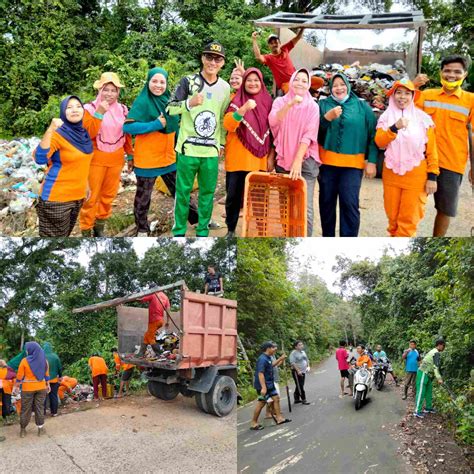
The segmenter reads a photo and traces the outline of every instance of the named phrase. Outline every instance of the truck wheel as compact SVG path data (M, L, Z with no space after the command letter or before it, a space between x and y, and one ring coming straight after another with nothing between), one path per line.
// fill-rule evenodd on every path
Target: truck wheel
M200 410L206 413L209 413L207 406L206 398L206 394L200 392L196 392L195 396L195 400L197 405Z
M168 401L175 399L179 393L179 384L165 384L160 382L152 381L148 381L148 387L149 393L157 398Z
M216 378L209 392L205 396L209 413L213 414L220 417L228 415L234 408L237 400L237 389L234 381L230 376L219 375Z
M357 391L356 395L355 404L355 410L359 410L361 408L362 402L362 391Z
M194 396L195 392L192 391L187 388L186 386L180 385L179 390L182 395L190 398Z

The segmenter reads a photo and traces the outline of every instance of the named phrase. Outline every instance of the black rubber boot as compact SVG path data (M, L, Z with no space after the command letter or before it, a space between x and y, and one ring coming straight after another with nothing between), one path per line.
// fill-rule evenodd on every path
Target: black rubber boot
M96 221L93 229L94 233L94 237L105 237L105 230L106 220L104 219L97 219Z
M156 356L158 356L159 355L161 351L159 345L157 344L152 344L151 346L153 350L154 351Z

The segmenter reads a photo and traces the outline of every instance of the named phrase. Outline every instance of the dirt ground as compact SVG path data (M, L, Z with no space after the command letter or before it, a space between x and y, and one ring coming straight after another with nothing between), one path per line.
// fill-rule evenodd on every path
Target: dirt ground
M454 440L452 431L440 415L428 415L422 420L413 417L414 405L414 398L408 398L406 413L398 425L392 429L392 435L402 446L400 454L408 460L417 474L427 473L452 474L457 473L468 474L474 472L474 448L467 446L460 446ZM401 398L403 388L399 387L398 391Z
M122 473L143 472L170 473L174 472L187 473L235 473L237 469L236 458L236 413L220 418L206 414L197 408L193 399L180 396L175 400L166 402L147 395L95 402L83 402L82 410L46 419L44 436L38 438L33 419L27 429L27 436L23 439L19 438L19 425L5 427L1 433L8 438L1 445L1 463L0 472L24 472L47 473L53 472L90 473L118 472Z
M361 224L359 236L364 237L386 237L387 221L383 205L383 188L381 179L368 180L364 178L361 190L360 200ZM459 201L458 216L452 220L447 237L466 237L471 236L471 229L474 229L474 215L472 211L474 203L474 198L466 171L462 184ZM153 194L149 218L150 223L155 221L156 226L152 236L171 236L171 229L173 221L173 199L156 190ZM107 232L107 236L134 236L133 213L133 203L135 192L133 188L126 188L116 199L113 206L114 217L118 216L127 223L122 231L115 230ZM225 207L217 202L225 195L225 174L223 163L221 163L218 184L216 189L214 209L212 218L220 227L210 232L210 237L224 237L227 232L224 215ZM0 235L31 236L37 236L36 216L35 209L31 209L27 217L27 231L20 233L14 231L16 225L24 225L16 223L12 226L8 226L5 220L0 221ZM418 236L425 237L431 236L436 211L434 207L434 199L430 195L426 208L426 214L418 229ZM316 184L314 204L315 223L313 236L319 238L322 234L319 216L318 193L320 193ZM77 224L71 236L81 237L79 228ZM237 229L237 236L241 236L242 226L240 220ZM193 229L188 229L188 237L194 236ZM336 234L339 232L337 224ZM198 196L196 191L193 196Z

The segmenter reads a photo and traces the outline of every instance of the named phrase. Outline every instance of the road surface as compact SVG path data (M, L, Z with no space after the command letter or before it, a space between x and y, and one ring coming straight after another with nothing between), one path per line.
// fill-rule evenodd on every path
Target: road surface
M309 406L297 405L293 407L293 411L290 415L285 394L282 404L285 416L292 419L291 423L277 426L270 420L264 420L265 429L258 431L249 430L254 404L248 404L238 410L238 472L247 474L262 473L273 474L281 472L290 473L310 473L332 474L349 473L372 474L376 473L395 474L412 472L397 451L400 446L389 436L389 427L399 422L405 412L404 402L386 385L381 392L373 391L369 402L356 413L353 400L350 396L339 399L339 373L334 355L315 368L307 379L305 388L308 401L312 402Z
M180 396L175 401L165 402L150 396L131 396L123 399L106 401L96 408L96 403L90 402L91 409L45 419L46 434L38 439L33 419L27 429L27 436L23 439L19 438L19 425L10 426L2 430L7 440L1 443L1 472L10 473L25 472L46 473L57 472L80 473L104 473L108 472L131 473L147 472L162 473L236 473L236 417L235 412L227 417L219 418L204 413L196 408L194 400Z

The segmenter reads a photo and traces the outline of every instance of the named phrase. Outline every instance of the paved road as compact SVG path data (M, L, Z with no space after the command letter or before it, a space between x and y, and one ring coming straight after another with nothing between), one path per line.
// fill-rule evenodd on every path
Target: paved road
M141 473L145 472L162 473L223 473L234 474L236 470L236 419L235 412L227 417L219 418L203 413L196 408L194 400L180 396L172 402L165 402L149 396L132 396L122 399L102 402L100 407L47 419L45 424L46 434L38 439L33 419L29 426L26 438L19 438L19 426L9 426L2 432L8 439L0 445L0 472L11 473L23 472L48 473L55 472L86 473ZM91 401L91 407L97 405Z
M274 474L279 472L298 473L365 473L369 474L379 473L390 474L411 472L401 457L397 454L398 444L389 436L389 426L398 423L405 412L404 403L390 390L390 386L385 386L382 392L373 391L370 401L359 411L355 412L353 399L349 396L339 399L339 377L336 360L332 357L325 361L310 374L306 382L306 393L311 405L306 406L296 405L290 415L285 394L282 404L286 416L292 419L292 422L278 427L268 420L265 420L265 429L257 432L249 430L254 404L250 404L238 410L238 472L249 474L265 473Z

